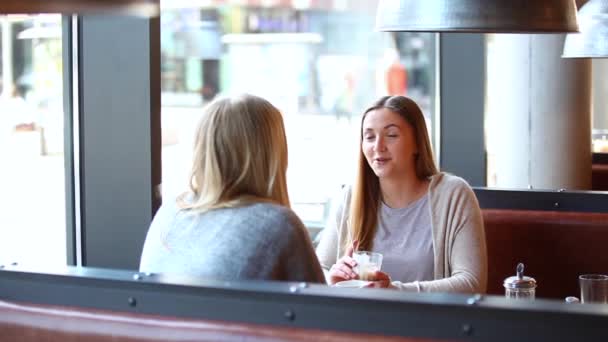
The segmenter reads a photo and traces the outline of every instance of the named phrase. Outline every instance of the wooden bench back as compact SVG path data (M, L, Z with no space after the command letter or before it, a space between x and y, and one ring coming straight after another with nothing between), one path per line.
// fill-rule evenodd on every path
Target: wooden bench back
M440 341L438 340L395 337L287 327L189 319L98 310L84 308L35 305L8 302L0 300L0 341L41 342L75 342L79 341L100 342L187 341L248 341L252 342L267 341L327 341L348 342L352 341L425 342Z

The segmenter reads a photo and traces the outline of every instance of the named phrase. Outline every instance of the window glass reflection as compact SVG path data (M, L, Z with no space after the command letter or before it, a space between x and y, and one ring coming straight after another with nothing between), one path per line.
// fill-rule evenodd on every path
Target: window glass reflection
M284 116L289 147L288 183L292 207L310 228L320 228L326 219L330 200L343 184L349 183L354 175L358 140L360 114L379 96L387 94L405 94L417 100L424 112L430 130L432 126L434 77L434 35L426 33L381 33L374 30L376 1L212 1L207 7L166 0L161 2L161 49L163 153L163 196L169 200L185 189L194 128L203 105L218 95L246 92L266 98L280 109Z
M0 79L0 186L2 192L0 199L0 237L0 263L9 262L62 265L66 263L66 245L63 134L63 105L61 15L11 15L0 17L1 36L0 41L1 56Z

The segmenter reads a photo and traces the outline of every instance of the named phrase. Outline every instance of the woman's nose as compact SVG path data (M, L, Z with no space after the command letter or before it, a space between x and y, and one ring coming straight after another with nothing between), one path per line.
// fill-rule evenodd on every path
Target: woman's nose
M382 137L378 137L376 140L375 145L376 146L374 146L377 151L383 151L385 148L384 139Z

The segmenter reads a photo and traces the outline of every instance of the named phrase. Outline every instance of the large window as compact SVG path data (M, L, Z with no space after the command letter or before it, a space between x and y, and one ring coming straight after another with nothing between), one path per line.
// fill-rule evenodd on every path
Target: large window
M0 263L13 262L42 265L58 264L63 266L66 262L66 242L63 137L63 104L61 15L13 15L0 17L1 32L0 134L0 188L2 193L0 200Z
M427 33L381 33L374 30L376 1L313 1L262 2L256 1L224 1L217 5L195 6L168 0L161 2L161 46L163 166L163 192L165 200L171 200L178 193L185 190L195 124L200 115L202 106L217 95L246 92L265 97L283 111L289 147L288 185L293 208L309 227L320 227L326 218L329 201L343 185L349 183L354 175L361 113L379 96L389 94L403 94L413 98L422 106L430 130L434 112L433 99L435 60L434 52L435 36Z
M608 73L608 61L605 59L593 59L592 92L593 105L592 136L592 146L593 152L600 153L608 153L608 104L606 100L608 92L608 81L606 77Z

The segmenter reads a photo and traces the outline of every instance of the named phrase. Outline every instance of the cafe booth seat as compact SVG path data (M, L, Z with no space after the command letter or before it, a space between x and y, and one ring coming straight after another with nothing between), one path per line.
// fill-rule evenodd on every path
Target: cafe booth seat
M352 341L423 342L433 342L434 340L331 331L229 322L213 321L131 313L127 312L95 310L82 307L63 307L43 305L37 305L9 302L0 300L0 341L44 342L129 342L152 341L247 341L251 342L266 341L327 341L348 342Z
M592 166L592 190L599 191L608 191L608 164L604 164L594 163Z
M504 295L503 279L516 274L516 265L521 261L525 266L525 274L534 278L537 282L536 298L546 298L563 299L568 296L579 296L578 275L589 273L597 273L608 274L608 214L599 213L497 209L483 209L488 256L488 294Z

